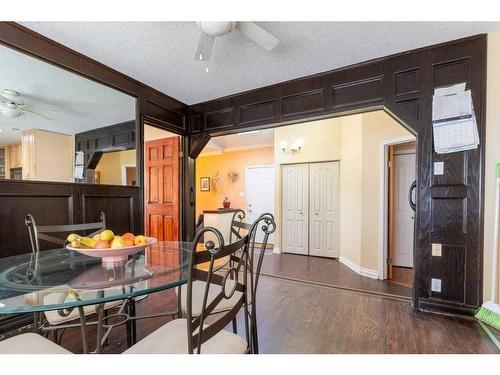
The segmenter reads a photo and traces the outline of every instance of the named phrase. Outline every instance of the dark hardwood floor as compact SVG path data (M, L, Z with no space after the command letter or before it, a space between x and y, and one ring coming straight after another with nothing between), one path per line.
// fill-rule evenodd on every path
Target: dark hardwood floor
M382 294L410 299L412 294L412 289L404 286L395 284L385 280L376 280L358 274L340 262L336 259L316 257L292 254L276 254L271 253L265 257L262 267L262 274L283 278L297 280L345 289Z
M480 353L499 353L495 346L478 323L474 321L413 312L409 301L390 298L270 277L262 276L259 286L258 312L260 353ZM138 313L159 312L176 306L175 293L171 290L152 295L136 304ZM125 327L118 327L111 333L109 345L104 348L104 353L120 353L126 349ZM138 339L143 338L171 318L140 320L138 326ZM79 330L66 331L63 340L63 346L76 353L81 353ZM95 328L90 328L90 338L93 344L95 339ZM239 332L242 333L242 319L239 319Z
M392 278L388 281L391 283L403 286L408 288L412 288L413 280L413 270L414 269L405 267L393 266L393 271Z

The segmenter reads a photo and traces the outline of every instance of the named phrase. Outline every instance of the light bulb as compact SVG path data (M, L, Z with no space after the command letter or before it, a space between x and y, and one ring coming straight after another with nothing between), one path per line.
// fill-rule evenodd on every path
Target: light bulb
M287 147L287 141L283 140L284 141L280 141L279 144L280 149L286 149Z
M294 148L301 148L304 144L304 143L303 139L299 139L295 140L294 144Z

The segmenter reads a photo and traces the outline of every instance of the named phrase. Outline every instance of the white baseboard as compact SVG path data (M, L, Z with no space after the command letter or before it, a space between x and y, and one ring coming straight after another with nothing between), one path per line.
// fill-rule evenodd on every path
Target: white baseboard
M354 262L345 257L341 256L340 255L339 260L339 261L351 269L355 272L363 276L375 279L379 279L379 273L376 271L370 269L364 268L360 266Z
M276 254L281 254L282 252L280 248L281 247L279 247L275 245L274 245L273 249L273 253Z
M379 279L379 272L377 272L377 271L365 268L361 268L360 273L363 277L364 276L374 279Z

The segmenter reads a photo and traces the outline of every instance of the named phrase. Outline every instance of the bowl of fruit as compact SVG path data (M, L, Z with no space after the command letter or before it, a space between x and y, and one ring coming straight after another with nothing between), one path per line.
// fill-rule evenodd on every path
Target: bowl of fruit
M147 237L143 235L135 235L131 233L126 233L122 235L116 235L110 230L106 229L100 233L90 237L81 236L77 234L70 234L67 239L68 244L66 248L80 253L89 256L102 258L102 263L115 263L127 261L128 256L136 253L155 243L156 239L151 237Z

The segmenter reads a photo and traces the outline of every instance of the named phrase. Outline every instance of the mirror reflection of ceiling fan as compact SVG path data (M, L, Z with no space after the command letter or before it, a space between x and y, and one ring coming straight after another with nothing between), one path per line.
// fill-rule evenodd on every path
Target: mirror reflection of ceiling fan
M42 109L34 107L25 105L24 99L22 97L19 92L14 91L9 89L5 89L0 92L0 113L4 116L11 118L17 118L24 115L28 112L46 119L52 121L53 119L39 112Z
M199 28L201 33L194 59L204 61L209 60L213 46L216 37L219 37L235 30L237 30L267 50L273 50L278 44L280 40L253 22L241 22L220 21L216 22L196 22Z

